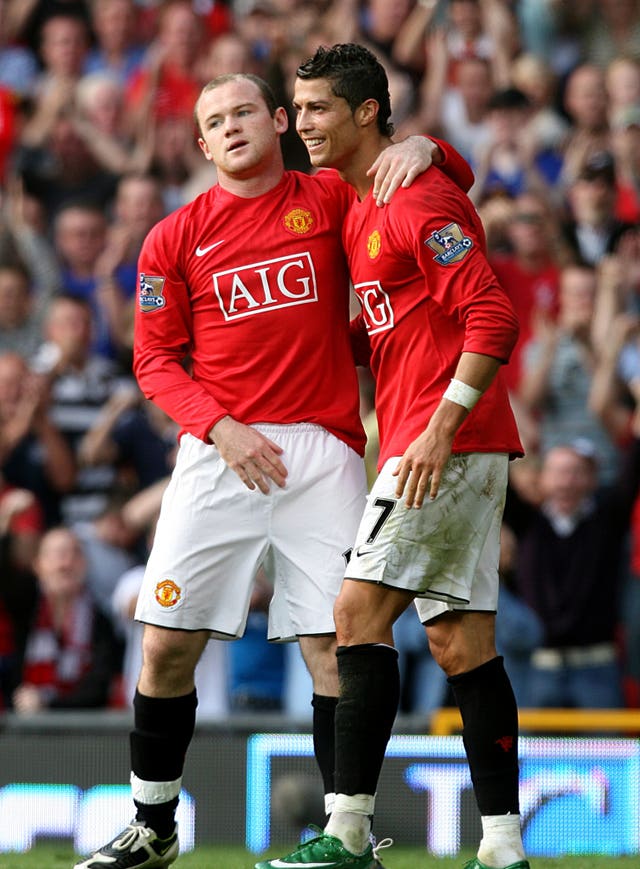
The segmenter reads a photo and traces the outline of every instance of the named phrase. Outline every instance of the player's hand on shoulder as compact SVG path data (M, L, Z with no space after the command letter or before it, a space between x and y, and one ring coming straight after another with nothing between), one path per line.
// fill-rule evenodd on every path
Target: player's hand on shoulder
M226 463L250 490L257 488L266 495L269 491L269 480L282 488L285 484L288 471L280 458L283 451L281 447L252 427L241 423L227 415L217 422L210 431L209 435Z
M382 206L390 201L393 195L400 186L409 187L414 180L431 166L439 153L439 146L431 140L423 136L411 136L401 142L390 145L381 152L366 174L374 177L373 194L378 206Z

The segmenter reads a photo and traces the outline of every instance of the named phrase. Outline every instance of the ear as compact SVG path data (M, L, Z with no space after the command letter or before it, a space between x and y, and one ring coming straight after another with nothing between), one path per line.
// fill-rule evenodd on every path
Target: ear
M204 139L199 136L197 142L204 155L207 160L212 161L213 158L209 149Z
M379 111L379 103L373 99L367 99L357 108L354 114L355 121L359 126L366 127L376 123L377 116Z
M277 107L274 116L274 124L276 132L280 135L286 132L289 126L289 122L287 113L284 107Z

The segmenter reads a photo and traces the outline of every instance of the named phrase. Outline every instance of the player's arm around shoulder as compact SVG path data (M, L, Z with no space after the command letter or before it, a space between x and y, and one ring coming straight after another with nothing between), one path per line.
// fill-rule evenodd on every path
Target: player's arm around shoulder
M367 172L369 176L374 178L373 196L378 206L382 206L390 202L394 194L400 187L407 188L421 175L434 167L448 177L465 193L469 190L474 180L473 172L467 162L449 143L424 136L411 136L400 142L392 144L383 150Z

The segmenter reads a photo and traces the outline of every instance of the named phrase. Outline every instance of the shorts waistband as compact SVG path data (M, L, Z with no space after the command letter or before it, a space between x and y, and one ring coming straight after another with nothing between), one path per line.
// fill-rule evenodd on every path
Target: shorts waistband
M290 434L294 434L310 432L318 432L327 433L327 429L317 424L308 422L294 423L289 424L256 422L249 425L264 433Z
M534 650L531 657L531 664L538 669L547 670L556 670L568 667L579 667L603 665L613 663L617 660L617 652L613 643L600 643L582 647L550 648L542 648Z

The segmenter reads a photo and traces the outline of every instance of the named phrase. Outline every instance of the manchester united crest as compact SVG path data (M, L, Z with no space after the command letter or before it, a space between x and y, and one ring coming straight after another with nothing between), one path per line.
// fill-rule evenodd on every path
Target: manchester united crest
M367 240L367 251L370 259L375 259L379 255L381 248L381 237L378 230L374 230Z
M472 238L466 237L457 223L451 223L441 229L433 232L425 242L436 254L433 259L440 264L445 266L459 262L465 257L473 246Z
M300 208L294 208L284 216L284 225L287 230L297 235L307 234L310 231L314 223L314 219L310 211Z
M155 590L155 599L159 605L165 608L175 608L181 602L183 595L182 590L178 584L170 579L166 578L157 583Z

